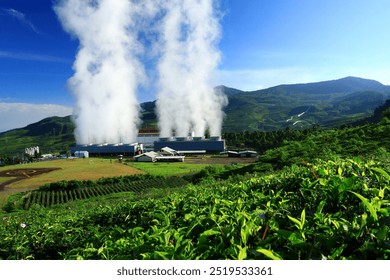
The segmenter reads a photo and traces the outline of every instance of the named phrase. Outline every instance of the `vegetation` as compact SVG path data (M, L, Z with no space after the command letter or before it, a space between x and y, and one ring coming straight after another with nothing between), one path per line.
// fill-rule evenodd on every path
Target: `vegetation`
M145 172L148 174L159 176L165 176L182 175L190 173L194 173L198 172L204 168L208 166L208 164L196 164L180 163L158 162L151 163L149 162L128 162L127 164L132 167L136 168Z
M226 116L223 127L224 132L258 131L274 131L286 128L309 128L316 124L323 128L333 128L345 123L349 123L368 116L377 107L389 98L389 88L375 81L351 77L341 79L316 83L289 85L283 85L256 91L246 92L225 88L229 98L229 104L225 110Z
M142 174L144 172L133 167L118 163L118 160L104 159L73 159L53 160L41 162L31 163L23 165L12 165L0 168L0 172L4 172L16 170L22 168L27 168L31 169L40 168L57 168L58 170L36 176L32 176L28 177L24 176L20 178L21 180L13 183L7 187L6 191L0 191L0 208L5 204L9 195L18 191L34 190L48 183L64 180L70 181L74 180L78 180L82 181L87 180L96 180L103 177L105 178L138 174ZM1 177L0 173L0 184L5 183L14 178L10 177Z
M390 96L390 88L375 81L351 77L341 79L316 83L289 85L283 85L261 90L247 92L222 86L218 87L229 98L229 103L225 110L226 117L223 124L224 133L250 131L275 131L287 128L294 129L309 129L316 125L322 128L334 128L346 123L352 123L368 116ZM65 154L75 143L73 135L74 125L69 116L64 118L55 117L49 118L22 128L0 133L0 161L7 163L13 161L13 157L20 157L26 147L39 146L43 154L58 152ZM146 102L141 104L143 127L157 127L155 109L155 102Z
M178 177L168 178L145 176L139 176L135 175L128 177L123 177L108 179L102 179L95 182L91 181L63 181L49 184L40 188L39 190L33 191L22 197L20 201L15 201L14 205L19 205L26 210L36 204L46 207L70 202L71 201L87 199L93 197L97 197L109 195L114 193L127 192L131 192L137 194L142 193L149 189L156 189L179 188L189 183L183 179Z
M70 146L75 145L75 141L73 135L74 126L70 116L65 117L52 117L44 119L36 123L31 124L21 129L16 129L6 132L0 133L0 160L2 160L6 163L11 162L13 157L22 157L24 152L25 148L33 146L39 146L41 153L45 154L54 153L59 153L66 154Z
M7 259L291 259L389 259L390 252L389 229L389 196L390 174L389 165L378 161L343 160L339 159L334 161L318 161L309 165L294 165L271 175L256 177L239 182L210 182L192 186L159 198L131 199L101 200L84 204L70 203L46 209L35 205L28 211L15 215L4 216L0 224L0 259Z
M389 101L375 112L373 118L325 131L315 127L299 130L286 129L269 132L248 132L225 134L230 147L256 149L261 153L256 163L244 166L228 165L198 166L180 163L158 165L151 163L130 163L133 166L152 174L106 178L94 181L84 180L68 180L45 185L35 191L11 195L4 207L5 213L0 216L0 259L173 259L177 260L234 259L286 259L340 260L345 259L390 259L390 130ZM168 177L174 174L180 177Z

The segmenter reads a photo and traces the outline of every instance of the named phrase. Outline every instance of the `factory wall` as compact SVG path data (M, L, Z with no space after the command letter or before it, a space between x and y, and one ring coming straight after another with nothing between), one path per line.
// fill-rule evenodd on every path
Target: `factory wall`
M221 152L225 150L225 141L223 140L201 140L199 141L194 140L190 141L158 141L154 142L154 151L160 151L163 147L168 147L177 151L189 151L204 150L208 153L212 153Z
M89 156L116 156L118 155L131 156L135 155L138 149L138 145L124 144L122 145L78 145L75 147L71 147L70 150L71 154L73 154L77 151L87 151L89 154Z

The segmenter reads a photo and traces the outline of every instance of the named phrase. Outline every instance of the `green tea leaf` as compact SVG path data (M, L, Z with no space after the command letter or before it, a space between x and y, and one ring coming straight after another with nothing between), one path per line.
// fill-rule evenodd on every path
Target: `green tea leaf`
M302 229L305 223L305 210L304 208L301 214L301 221Z
M384 199L385 191L384 189L380 189L379 192L378 196L382 199Z
M291 244L295 245L305 243L305 242L304 238L303 240L304 236L303 232L300 236L298 233L295 232L291 234L288 238L288 239L291 243Z
M333 260L334 259L338 259L342 253L344 249L349 245L345 244L342 244L341 246L337 248L333 251L331 256Z
M298 229L302 229L303 227L300 221L299 220L288 215L287 216L288 218L297 225Z
M199 239L199 243L205 243L208 237L216 235L221 235L221 232L213 229L210 229L205 231L200 235Z
M377 168L373 167L370 169L378 173L379 173L384 176L387 180L390 180L390 175L384 170L380 168Z
M238 246L239 250L239 253L237 258L238 260L242 260L246 259L247 255L247 247L242 248L241 246Z
M240 231L241 239L243 244L246 245L248 238L248 237L250 234L251 228L249 226L245 225L243 226L242 226Z
M382 241L385 241L388 236L389 232L389 228L385 226L382 226L378 231L376 235L377 238Z
M316 213L321 213L323 209L326 202L327 201L323 200L318 204L316 211Z
M282 260L281 256L276 253L275 253L270 250L260 248L260 249L255 250L260 253L273 260Z
M351 191L350 192L354 194L362 201L369 211L374 220L374 221L378 221L378 217L376 211L373 206L366 198L359 194Z

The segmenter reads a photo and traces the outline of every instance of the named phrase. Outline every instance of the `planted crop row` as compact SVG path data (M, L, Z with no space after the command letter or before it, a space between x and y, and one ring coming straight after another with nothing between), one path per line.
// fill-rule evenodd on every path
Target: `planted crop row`
M75 189L52 191L32 191L24 200L23 209L28 210L32 205L37 204L46 207L66 203L70 201L80 200L107 195L114 193L125 192L129 192L140 193L148 189L155 188L167 188L180 187L186 185L188 182L181 178L177 177L173 177L168 179L158 178L160 179L153 179L124 183L120 183L102 186L88 187Z
M176 192L158 199L140 199L136 201L117 200L113 201L90 201L70 209L66 207L50 208L34 207L29 211L3 218L0 222L0 259L194 259L385 259L390 259L390 167L388 163L370 161L362 162L354 159L322 162L286 168L280 172L236 182L209 181L197 186L190 186L180 193Z

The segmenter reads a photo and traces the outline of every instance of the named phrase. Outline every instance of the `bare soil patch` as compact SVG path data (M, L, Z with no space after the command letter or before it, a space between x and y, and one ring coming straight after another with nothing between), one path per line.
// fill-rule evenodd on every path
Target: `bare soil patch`
M26 179L43 174L58 170L62 168L20 168L22 169L17 169L1 171L0 173L0 177L10 177L14 179L12 179L2 183L0 183L0 191L3 191L5 186L6 186L12 183Z

